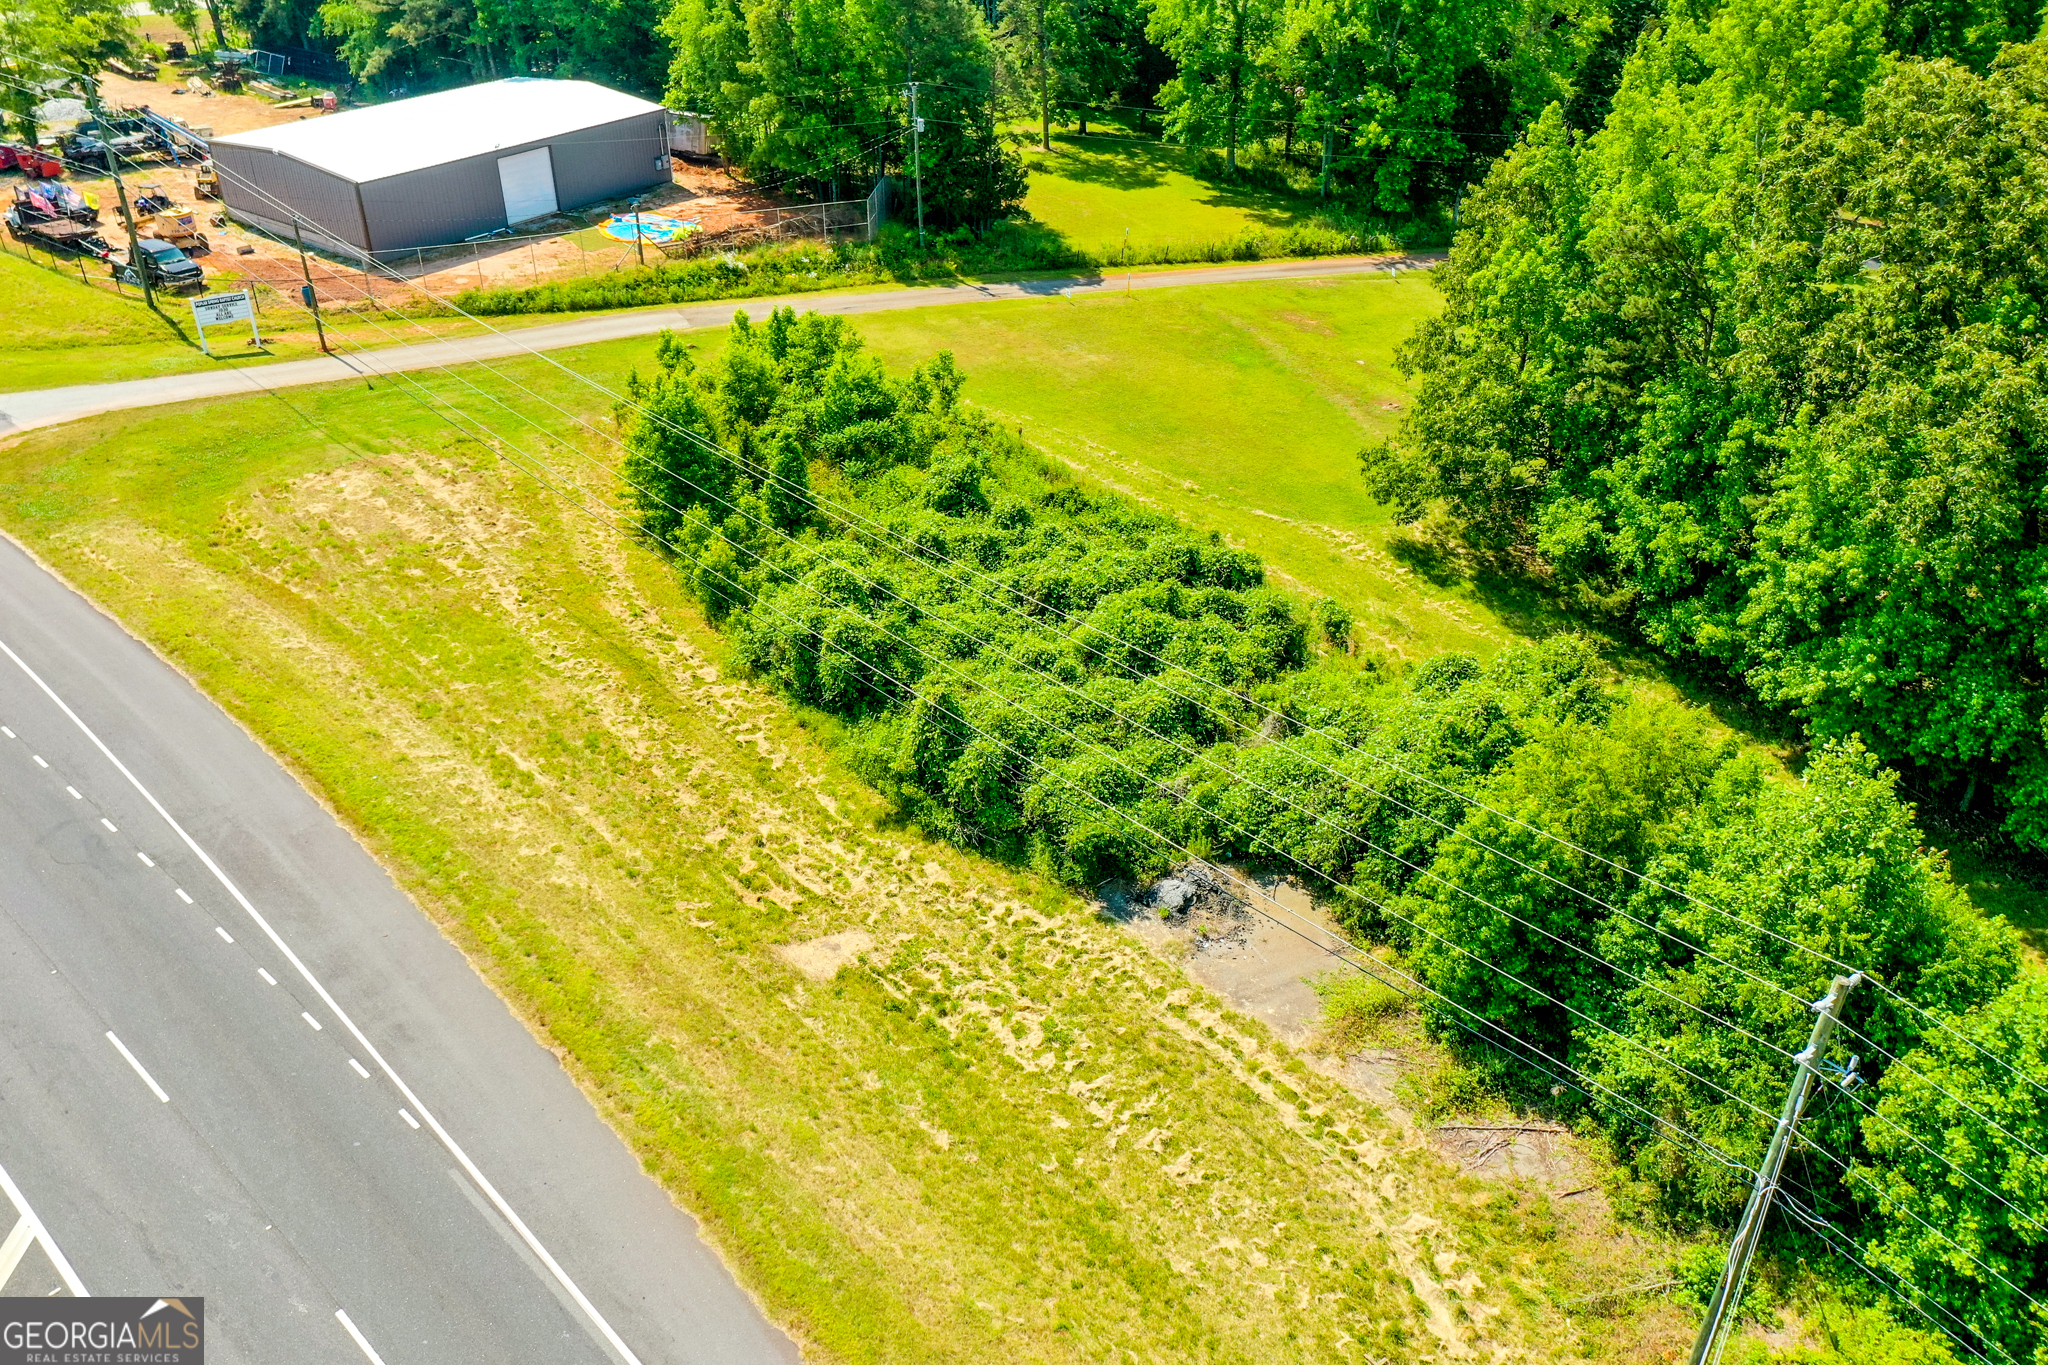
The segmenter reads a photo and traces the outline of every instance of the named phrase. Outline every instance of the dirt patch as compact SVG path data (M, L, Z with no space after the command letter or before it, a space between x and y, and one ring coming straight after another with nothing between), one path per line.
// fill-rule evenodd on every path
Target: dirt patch
M1295 1045L1309 1042L1322 1010L1310 981L1344 967L1342 932L1300 887L1279 879L1254 880L1234 870L1193 861L1148 887L1112 883L1103 889L1102 910L1158 950L1181 958L1190 976Z
M829 982L840 969L854 961L859 955L873 949L876 941L867 930L852 929L794 944L776 946L774 950L779 957L815 982Z
M173 68L165 67L157 82L137 81L104 71L99 78L101 98L110 105L146 107L159 114L178 119L195 128L208 127L217 135L251 131L324 116L320 111L306 108L283 109L257 96L219 92L204 94L190 92Z
M1599 1190L1584 1188L1592 1178L1589 1167L1572 1144L1570 1132L1561 1126L1538 1123L1483 1123L1451 1122L1437 1125L1432 1144L1441 1156L1457 1165L1462 1173L1489 1179L1528 1179L1552 1189L1600 1199Z
M1102 911L1163 955L1179 960L1189 976L1293 1046L1321 1053L1315 1068L1372 1103L1466 1176L1503 1181L1523 1180L1600 1203L1591 1164L1567 1128L1540 1118L1419 1120L1409 1112L1400 1084L1403 1077L1441 1061L1412 1014L1405 1014L1369 1048L1334 1050L1321 1030L1324 1005L1313 984L1332 973L1349 971L1344 933L1303 888L1281 878L1251 878L1238 870L1192 861L1152 885L1108 884L1101 891Z

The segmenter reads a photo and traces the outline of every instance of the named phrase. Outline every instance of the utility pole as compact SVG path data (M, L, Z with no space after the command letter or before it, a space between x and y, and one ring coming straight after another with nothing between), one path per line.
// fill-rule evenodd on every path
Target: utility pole
M119 208L129 241L129 263L136 273L147 307L156 310L149 265L139 246L139 236L118 167L118 155L113 149L111 136L102 136L102 143L107 147L106 164L116 190ZM99 97L97 82L91 82L85 88L102 134L111 134L103 104Z
M1718 1356L1722 1334L1733 1322L1746 1280L1795 1130L1819 1077L1819 1070L1846 999L1863 978L1861 972L1832 980L1828 995L1810 1006L1817 1017L1806 1049L1796 1056L1797 1068L1780 1117L1731 1246L1725 1269L1709 1302L1702 1325L1688 1365L1707 1365Z
M922 130L923 122L917 111L918 82L912 81L908 85L911 119L911 131L913 143L913 165L916 195L916 208L920 250L925 247L925 233L923 216L921 174L921 158L919 148L919 136Z
M115 166L117 157L110 147L108 153L108 166L116 190L119 207L126 229L129 242L129 260L136 273L147 307L156 310L150 264L139 247L139 236L124 184Z
M1322 141L1321 199L1328 200L1330 192L1330 175L1334 136L1334 117L1326 125Z
M302 298L310 312L315 326L318 343L323 354L330 353L324 337L324 328L318 306L316 290L311 280L308 259L305 251L299 216L295 213L293 217L294 236L302 268Z

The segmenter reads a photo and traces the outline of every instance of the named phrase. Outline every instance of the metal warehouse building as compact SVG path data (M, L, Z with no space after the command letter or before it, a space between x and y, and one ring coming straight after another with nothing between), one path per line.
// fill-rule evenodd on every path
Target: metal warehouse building
M662 106L587 82L515 78L431 94L306 121L214 138L210 143L226 209L237 219L289 238L297 215L307 241L355 255L456 242L554 212L670 181L668 113Z

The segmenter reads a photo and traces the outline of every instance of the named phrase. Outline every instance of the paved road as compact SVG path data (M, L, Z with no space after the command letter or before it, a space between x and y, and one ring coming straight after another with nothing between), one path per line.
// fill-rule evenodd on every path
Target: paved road
M793 1362L795 1348L769 1324L556 1063L368 855L289 774L185 680L5 539L0 539L0 1294L204 1295L214 1362L364 1364L433 1365L626 1361L665 1362Z
M1007 284L941 286L724 301L675 308L612 314L444 341L403 345L334 357L0 395L0 434L59 423L107 411L338 381L369 374L387 374L651 334L665 328L683 330L724 324L739 308L758 318L782 304L825 313L851 315L955 304L1115 292L1127 288L1124 276L1087 275ZM1128 287L1149 290L1206 284L1322 278L1430 267L1429 257L1378 256L1254 263L1133 275Z

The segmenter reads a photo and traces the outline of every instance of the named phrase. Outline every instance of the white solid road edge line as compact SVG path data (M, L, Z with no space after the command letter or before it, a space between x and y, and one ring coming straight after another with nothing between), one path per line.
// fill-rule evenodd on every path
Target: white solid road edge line
M78 1297L91 1297L84 1285L4 1167L0 1167L0 1192L4 1192L22 1219L29 1223L50 1261L72 1293Z
M35 1226L32 1220L24 1216L19 1217L5 1239L0 1239L0 1289L3 1289L36 1239Z
M282 953L411 1105L419 1116L531 1250L628 1365L644 1365L497 1190L288 945L220 867L84 721L3 639L0 648L63 712L150 805Z
M384 1365L383 1360L360 1331L349 1318L345 1311L337 1309L335 1316L348 1334L370 1362L374 1365Z
M136 1073L148 1086L161 1103L169 1103L169 1097L131 1052L110 1029L104 1035L120 1053Z

